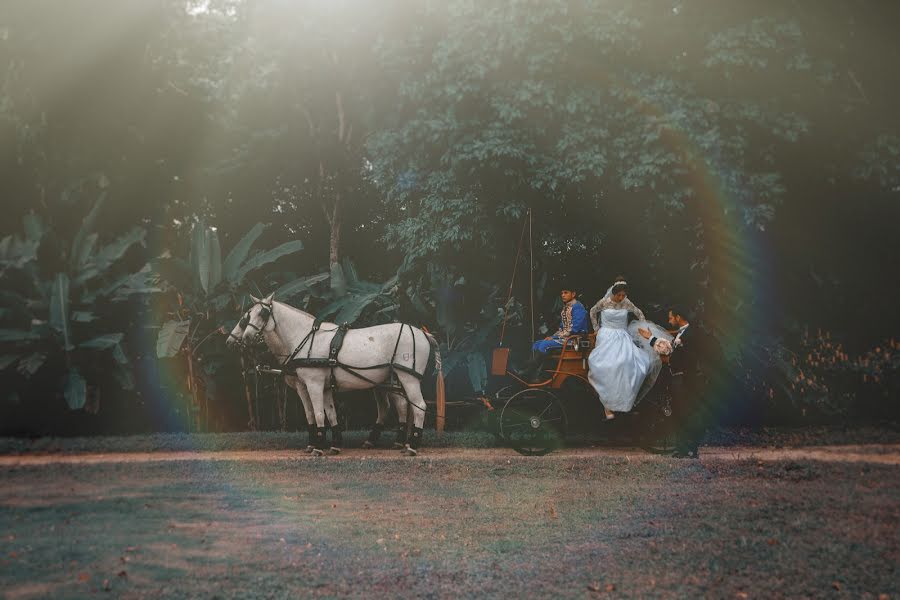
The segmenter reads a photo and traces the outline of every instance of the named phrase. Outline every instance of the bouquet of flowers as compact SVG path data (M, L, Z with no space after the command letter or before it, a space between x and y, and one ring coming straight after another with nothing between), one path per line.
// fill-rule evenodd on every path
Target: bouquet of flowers
M659 339L654 343L653 348L658 355L667 356L671 354L673 350L673 344L667 340L663 339Z

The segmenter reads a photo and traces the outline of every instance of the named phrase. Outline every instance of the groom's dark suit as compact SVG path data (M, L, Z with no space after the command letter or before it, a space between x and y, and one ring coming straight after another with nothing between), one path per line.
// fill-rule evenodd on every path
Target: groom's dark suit
M704 367L707 363L711 341L708 334L692 324L687 324L676 336L677 342L673 344L674 349L669 358L668 368L664 367L660 375L661 384L669 386L672 399L673 416L676 420L677 442L678 450L695 452L711 417L706 396L705 382L708 374L704 372ZM655 343L656 338L651 338L651 345Z

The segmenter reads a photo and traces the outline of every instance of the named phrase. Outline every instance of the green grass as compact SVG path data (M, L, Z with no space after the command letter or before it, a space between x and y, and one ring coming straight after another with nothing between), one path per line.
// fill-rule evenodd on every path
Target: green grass
M242 432L238 433L192 434L164 434L60 438L46 437L34 439L24 438L0 438L0 454L113 452L264 450L288 450L305 448L307 441L307 432ZM722 428L711 431L705 440L709 445L722 446L746 445L755 446L796 446L869 443L890 444L900 443L900 427L896 423L879 427L735 428ZM432 430L425 430L423 444L424 448L490 448L500 445L494 435L484 432L451 431L439 435ZM596 436L572 435L566 439L567 446L583 446L598 442L615 444L615 440L605 442L600 434ZM363 431L344 432L345 448L359 447L368 435ZM390 446L394 433L387 431L382 436L381 446Z
M101 592L107 579L113 594L137 598L380 597L582 597L607 594L647 597L715 597L828 596L840 591L849 598L896 594L900 481L896 466L808 462L696 462L652 457L632 462L619 457L583 458L561 455L533 459L509 455L495 460L363 458L282 460L269 462L210 461L21 467L0 472L0 587L11 597L82 597Z

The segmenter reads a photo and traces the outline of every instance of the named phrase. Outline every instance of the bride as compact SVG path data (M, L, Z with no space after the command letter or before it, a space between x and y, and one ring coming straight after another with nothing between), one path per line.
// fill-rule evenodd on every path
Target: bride
M662 366L660 357L637 332L637 328L651 329L654 336L671 341L671 336L662 328L645 320L644 315L627 297L627 282L619 276L604 296L589 312L595 331L599 326L595 347L589 357L588 379L597 392L608 420L614 418L614 412L628 412L653 386ZM638 320L628 324L628 312L634 313Z

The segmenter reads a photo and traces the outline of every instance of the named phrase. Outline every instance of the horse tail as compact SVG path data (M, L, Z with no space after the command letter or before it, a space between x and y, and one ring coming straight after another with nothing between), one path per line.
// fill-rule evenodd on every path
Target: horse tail
M424 326L422 330L426 336L430 344L434 361L434 369L436 373L436 388L435 392L436 400L436 432L442 433L445 425L446 409L445 384L442 371L442 361L438 341Z

